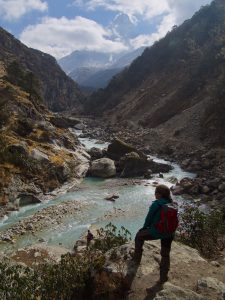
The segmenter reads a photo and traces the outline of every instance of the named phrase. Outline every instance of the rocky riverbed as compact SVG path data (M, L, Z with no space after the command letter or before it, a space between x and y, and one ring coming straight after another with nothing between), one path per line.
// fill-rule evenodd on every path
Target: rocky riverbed
M60 204L44 208L33 215L22 220L17 223L4 231L1 232L0 237L1 241L6 242L15 243L15 240L22 236L26 234L32 234L34 235L39 232L45 229L49 228L53 228L63 223L65 219L69 217L73 217L79 214L82 210L91 205L90 203L77 201L67 201Z
M158 132L147 128L143 128L133 123L122 124L125 126L116 125L116 124L111 125L104 121L100 120L86 120L87 126L83 132L83 136L93 138L104 141L112 141L116 138L120 138L124 141L129 143L138 150L146 154L156 155L165 159L179 163L183 169L189 172L193 172L197 175L195 179L185 178L179 182L175 183L173 190L173 194L188 196L189 199L196 199L199 204L203 203L213 207L221 207L225 206L225 151L222 147L214 148L205 146L198 144L192 145L188 145L183 141L178 142L177 140L167 140L163 135ZM95 125L90 129L90 124ZM135 130L135 136L133 133Z

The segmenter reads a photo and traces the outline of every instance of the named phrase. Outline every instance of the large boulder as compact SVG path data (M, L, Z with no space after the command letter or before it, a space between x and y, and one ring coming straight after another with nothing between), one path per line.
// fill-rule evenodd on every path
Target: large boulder
M129 294L126 299L131 300L147 299L166 300L178 299L195 300L201 299L208 300L216 299L215 300L223 299L224 293L224 266L220 265L220 267L213 265L199 255L198 251L194 249L179 243L173 242L171 252L171 265L169 275L169 282L165 284L158 289L159 270L161 257L160 252L160 241L144 242L142 258L140 264L135 263L131 259L134 248L134 243L128 243L119 247L109 250L106 254L106 259L102 276L102 280L107 279L108 274L108 283L104 281L105 285L104 288L106 292L116 292L117 285L112 286L112 282L117 282L122 279L123 289L132 290L132 294ZM146 297L146 287L150 294Z
M88 149L88 154L90 155L92 160L96 160L101 158L103 157L103 153L102 149L96 147L92 147L89 151Z
M168 282L169 283L166 283L161 291L157 293L156 298L155 296L154 300L181 300L179 299L186 300L204 300L205 298L201 295L200 295L193 291L189 289L182 288L178 286L176 286Z
M172 166L168 164L155 162L152 160L148 160L148 169L151 169L152 173L156 174L157 173L166 173L172 170L173 168Z
M109 144L107 151L107 156L112 159L117 161L118 160L126 154L132 152L137 152L137 150L135 148L128 144L117 138L115 138L111 144Z
M50 118L50 122L55 126L59 128L66 128L73 127L80 123L80 121L78 119L71 117L62 116L58 115L51 115Z
M125 154L120 160L118 164L118 168L119 172L121 169L121 173L120 176L123 177L129 177L140 176L144 175L149 168L148 167L148 163L147 159L141 158L138 153L134 152L130 152L130 153Z
M19 202L19 206L24 206L32 204L41 203L41 200L37 197L32 194L28 193L22 193L18 195Z
M165 164L157 163L152 160L147 159L147 157L143 157L138 154L138 153L134 152L130 152L130 153L125 154L120 160L117 165L117 171L121 173L121 177L129 177L140 176L144 176L148 173L157 173L166 172L170 171L172 167L169 165Z
M116 169L114 161L108 158L102 158L92 162L89 172L90 175L93 176L97 177L106 178L114 177L116 174Z

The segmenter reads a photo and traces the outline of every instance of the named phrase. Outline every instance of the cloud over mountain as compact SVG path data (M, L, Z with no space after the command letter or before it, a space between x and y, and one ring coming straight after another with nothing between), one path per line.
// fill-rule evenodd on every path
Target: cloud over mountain
M26 45L35 48L53 55L58 58L65 56L76 50L84 50L108 52L121 52L125 50L133 50L143 46L150 46L156 41L163 37L175 25L181 24L185 19L189 18L203 5L208 4L210 0L141 0L71 0L72 6L69 6L71 12L78 13L75 17L64 16L60 17L56 16L47 16L24 28L19 37ZM14 2L19 3L28 10L31 5L34 9L47 10L47 3L42 0L4 0L0 0L0 8ZM102 17L108 14L112 18L102 23Z
M80 50L84 49L89 50L93 50L105 52L111 51L112 52L119 52L127 49L123 42L110 40L111 32L107 31L103 26L92 20L81 17L77 17L73 19L68 19L64 17L57 19L58 18L42 18L42 22L36 25L28 26L22 33L20 37L21 41L27 45L38 49L44 52L50 53L58 58L66 55L75 50Z

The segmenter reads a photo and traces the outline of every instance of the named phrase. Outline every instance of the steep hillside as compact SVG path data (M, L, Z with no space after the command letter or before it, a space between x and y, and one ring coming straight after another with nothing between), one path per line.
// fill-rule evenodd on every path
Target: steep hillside
M39 85L39 82L33 73L24 69L24 64L13 63L8 67L0 60L0 171L0 216L4 215L6 209L15 209L18 205L16 200L20 199L20 205L38 202L43 196L43 194L50 193L55 189L59 188L62 184L72 179L78 178L86 173L88 166L87 155L82 149L75 135L67 129L78 123L77 119L67 118L63 118L56 114L49 112L43 103L40 94L42 90Z
M225 143L224 133L225 123L224 115L225 109L224 103L225 57L225 1L217 0L210 5L201 8L190 20L186 21L180 26L176 27L157 43L144 51L143 55L135 60L130 67L115 77L110 83L106 89L96 92L86 103L86 110L97 115L103 115L116 124L122 120L131 120L145 127L154 129L170 138L181 140L182 137L187 143L195 142L221 144Z
M82 102L84 97L73 80L72 80L62 71L53 57L49 55L27 47L2 28L0 28L0 61L4 62L6 68L14 68L15 62L20 64L26 70L34 74L39 82L40 86L40 94L48 108L54 111L60 111L72 108L79 113L82 109ZM14 83L17 84L17 74L15 74ZM32 78L30 83L32 86Z

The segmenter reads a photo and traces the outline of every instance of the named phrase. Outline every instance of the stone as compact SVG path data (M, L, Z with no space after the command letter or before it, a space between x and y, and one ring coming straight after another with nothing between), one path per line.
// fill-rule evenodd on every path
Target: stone
M19 144L12 144L7 147L7 151L14 154L21 154L19 155L27 156L28 154L27 146L26 143L21 144L23 143Z
M180 186L172 186L171 189L172 194L175 195L182 195L184 193L184 189Z
M72 117L60 116L55 114L56 115L52 115L50 118L51 123L55 126L59 128L67 128L76 126L81 122L77 119Z
M89 172L91 175L92 176L104 178L108 178L113 177L116 175L116 169L114 161L108 158L103 158L93 161L89 170Z
M162 290L161 291L157 293L156 297L152 298L155 300L197 300L204 300L203 296L200 295L189 289L185 289L178 286L176 286L168 282L166 283L165 283Z
M37 197L32 194L26 193L23 193L19 194L17 199L19 199L18 204L19 202L19 206L24 206L32 204L41 203L41 200Z
M42 254L39 252L35 252L34 255L35 258L40 257L41 257Z
M108 145L107 152L107 156L112 159L114 160L118 160L123 156L128 153L132 152L136 152L136 149L132 146L128 144L117 138L115 138L112 143Z
M86 125L82 123L79 123L74 126L74 128L78 130L84 130L86 126Z
M33 149L31 152L31 157L36 160L41 162L42 161L49 162L49 160L48 156L39 150L37 149Z
M11 236L7 235L2 235L1 237L2 241L8 242L12 242L12 240Z
M217 300L221 299L221 300L225 299L225 284L217 279L215 278L210 277L206 277L198 280L197 284L197 288L200 293L206 296L210 295L212 297L209 299L213 299Z
M30 223L26 225L26 230L30 230L29 231L33 230L33 225Z
M88 152L91 157L92 161L93 160L99 159L103 157L103 151L101 149L94 147L92 147Z
M150 169L152 173L156 173L167 172L173 168L169 165L165 164L157 163L152 160L150 160L145 157L140 156L139 153L135 152L132 152L125 154L120 160L117 165L117 171L122 173L119 175L122 177L127 177L144 176Z
M148 169L144 174L144 178L147 179L151 179L153 177L153 173L152 170Z
M221 192L225 192L225 183L223 183L218 186L218 190Z
M215 266L216 267L220 267L220 263L217 261L211 261L211 265Z
M210 188L209 187L205 185L206 186L201 187L202 193L207 194L210 192Z
M106 197L105 196L105 200L112 201L114 201L119 198L119 195L114 194Z
M167 177L167 181L173 184L175 184L179 181L178 180L176 177L172 176L168 178Z

